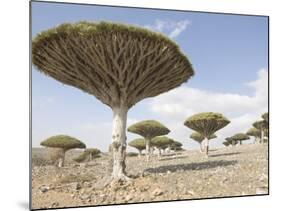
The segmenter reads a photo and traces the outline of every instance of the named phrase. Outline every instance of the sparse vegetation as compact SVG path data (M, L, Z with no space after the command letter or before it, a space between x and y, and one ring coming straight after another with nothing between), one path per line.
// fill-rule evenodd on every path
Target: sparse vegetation
M154 120L146 120L134 124L129 127L128 130L128 131L139 135L143 137L144 137L145 141L146 149L146 159L148 162L151 152L151 148L150 150L151 145L151 141L154 137L159 136L165 135L169 133L170 131L169 129L159 122Z
M53 155L53 159L56 159L57 161L57 166L59 167L63 167L64 165L65 156L65 152L71 149L80 148L86 148L86 146L84 143L77 139L73 137L65 135L57 135L55 136L49 137L49 138L41 142L41 145L47 147L54 148Z
M202 112L204 113L199 113L192 116L187 119L184 123L184 125L194 130L204 136L205 142L205 153L208 157L209 145L209 141L211 136L217 131L224 127L230 123L230 121L223 116L223 115L219 113L207 112Z

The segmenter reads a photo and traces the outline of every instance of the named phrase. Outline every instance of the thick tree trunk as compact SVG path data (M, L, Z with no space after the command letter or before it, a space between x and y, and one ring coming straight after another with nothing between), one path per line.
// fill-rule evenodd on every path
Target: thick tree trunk
M205 153L208 158L209 146L209 139L205 138Z
M167 152L170 153L171 151L171 147L172 146L168 145Z
M146 161L148 162L150 159L150 153L151 155L150 148L150 139L149 138L145 138L146 150Z
M200 152L203 153L204 151L204 141L200 142Z
M138 156L140 159L141 157L141 150L137 150L139 151Z
M235 146L235 141L232 141L232 146Z
M265 130L261 129L261 143L264 143L264 131Z
M158 148L158 158L162 157L161 156L161 150L162 149Z
M239 144L242 145L242 141L239 141Z
M59 168L64 167L65 155L65 150L62 150L58 153L60 153L58 160L58 166Z
M125 107L122 107L118 108L113 108L113 117L112 138L112 142L111 147L113 160L111 161L113 162L112 167L112 176L113 180L125 179L127 178L125 172L126 164L125 166L126 150L126 133L127 113L128 109Z

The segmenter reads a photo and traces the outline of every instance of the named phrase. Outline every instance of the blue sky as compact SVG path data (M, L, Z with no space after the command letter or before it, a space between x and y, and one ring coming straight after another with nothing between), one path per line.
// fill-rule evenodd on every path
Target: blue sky
M174 130L170 135L182 142L186 148L192 148L196 146L187 138L191 131L181 125L184 119L190 114L208 109L216 111L220 109L225 112L235 124L228 129L224 130L218 140L214 141L214 145L219 145L225 135L241 130L245 130L253 120L259 118L260 112L267 111L267 67L268 59L267 54L268 50L267 17L229 15L189 12L171 11L80 5L32 2L32 37L41 31L65 22L75 22L83 20L92 21L99 21L103 20L136 25L164 33L176 42L191 61L195 71L195 76L179 88L155 98L143 100L129 111L128 124L141 120L154 118L160 120ZM75 88L63 84L43 75L33 68L32 73L32 115L33 126L32 130L33 146L37 147L42 139L58 133L66 133L81 139L90 147L96 147L106 150L110 140L112 114L110 109L95 98ZM203 106L205 99L210 103L207 108ZM137 136L129 135L129 140Z

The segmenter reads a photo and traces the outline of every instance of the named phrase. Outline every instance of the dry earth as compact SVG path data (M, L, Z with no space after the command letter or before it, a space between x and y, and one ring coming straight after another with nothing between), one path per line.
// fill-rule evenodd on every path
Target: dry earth
M145 163L145 157L127 157L127 173L133 177L131 181L123 183L118 183L105 187L100 186L107 177L108 156L104 155L94 161L83 164L76 164L70 160L80 152L74 151L67 154L68 158L67 165L61 169L46 164L46 150L42 149L33 149L33 156L32 179L32 209L83 206L91 206L109 204L129 203L203 198L233 196L263 194L268 194L268 146L265 144L250 144L239 146L215 149L211 150L209 158L207 158L202 154L197 151L185 151L177 155L162 156L160 160L155 155L149 163Z

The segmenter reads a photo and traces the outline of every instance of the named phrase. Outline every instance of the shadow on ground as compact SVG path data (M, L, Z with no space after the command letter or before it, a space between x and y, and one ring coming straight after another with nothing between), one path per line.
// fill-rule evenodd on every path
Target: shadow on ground
M186 158L189 156L185 155L181 155L177 156L173 156L160 158L159 161L163 161L170 160L179 159Z
M187 171L190 170L201 170L219 167L223 167L227 166L234 165L237 163L237 160L233 160L229 161L219 160L221 161L212 161L196 163L183 164L173 165L159 166L161 167L151 168L145 169L145 172L154 173L166 173L167 171L174 172L181 170Z
M225 153L221 154L209 155L209 157L217 157L224 156L228 156L240 154L242 153L238 152L234 152L232 153Z

